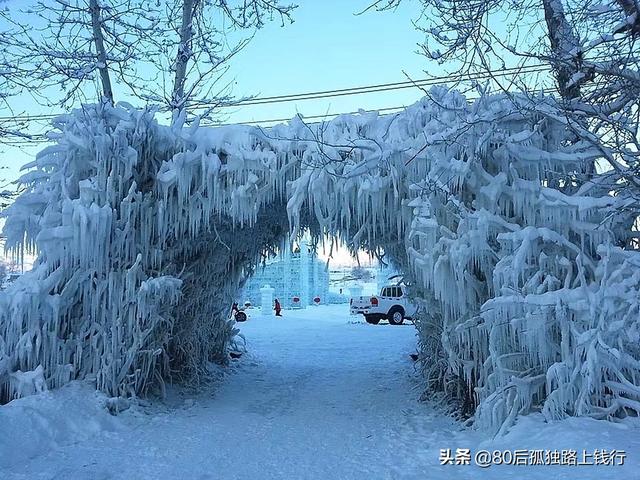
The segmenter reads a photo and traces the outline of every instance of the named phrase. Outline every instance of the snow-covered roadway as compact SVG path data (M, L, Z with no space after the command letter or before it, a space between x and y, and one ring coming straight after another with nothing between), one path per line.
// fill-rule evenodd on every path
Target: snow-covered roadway
M84 385L73 384L53 393L17 400L0 409L0 479L15 479L349 479L548 478L551 474L558 478L640 478L640 424L632 420L616 425L576 418L545 427L536 416L525 419L507 438L488 443L483 433L465 430L427 404L417 402L420 393L409 354L416 350L415 329L411 326L367 325L362 319L348 316L348 305L308 308L305 312L284 311L284 318L262 318L255 315L240 328L248 341L249 352L232 366L232 372L208 391L190 395L183 390L173 391L168 403L133 409L113 418L97 407L96 396ZM483 469L470 465L439 465L440 448L471 448L472 454L484 440L483 448L516 449L532 448L627 449L625 467L500 466Z

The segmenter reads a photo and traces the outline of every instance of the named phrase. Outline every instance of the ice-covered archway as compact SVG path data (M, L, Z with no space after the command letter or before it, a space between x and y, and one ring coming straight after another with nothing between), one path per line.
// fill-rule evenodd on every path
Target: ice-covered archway
M198 128L162 127L155 122L152 112L107 107L88 107L55 121L60 132L57 144L43 151L22 179L30 188L9 211L6 228L8 243L15 253L38 252L36 266L3 296L0 342L0 395L4 400L30 392L32 377L42 375L50 389L76 378L96 375L98 387L113 396L139 394L169 378L190 379L197 377L208 361L224 361L233 326L227 319L229 306L236 292L241 271L259 260L261 252L277 247L293 229L333 230L336 224L324 194L337 194L328 190L348 163L342 157L361 149L357 142L334 148L309 137L310 128L300 121L265 132L252 127ZM345 214L345 227L358 224L354 181L349 194L340 201L353 204ZM330 134L343 130L342 139L347 139L354 120L348 118ZM379 148L371 140L361 140L363 152ZM363 125L376 125L375 116L359 119ZM374 230L362 228L360 235L374 236ZM341 165L331 165L328 155L335 155ZM373 213L385 218L382 208Z
M43 151L22 180L30 187L9 210L5 231L13 251L36 250L39 256L34 268L0 297L0 397L8 400L45 381L51 389L75 378L96 377L98 387L114 396L139 394L171 377L195 378L207 361L223 361L234 326L225 319L242 270L257 260L261 252L301 229L340 236L356 247L383 248L397 265L410 274L423 309L418 328L425 355L425 375L430 386L473 408L479 404L478 419L494 427L539 404L549 416L600 412L603 416L640 405L640 389L628 387L638 382L638 360L631 337L623 338L601 322L602 311L619 320L622 328L638 332L638 278L624 275L639 259L615 245L626 225L617 213L619 205L597 181L581 182L586 165L600 154L588 145L569 141L561 119L554 117L552 101L496 96L470 103L458 93L435 89L430 97L391 117L368 113L341 116L327 123L308 125L299 119L266 130L240 126L209 128L157 125L151 113L123 107L88 107L56 121L60 134L56 145ZM612 347L627 360L618 365L587 363L584 355L612 356Z

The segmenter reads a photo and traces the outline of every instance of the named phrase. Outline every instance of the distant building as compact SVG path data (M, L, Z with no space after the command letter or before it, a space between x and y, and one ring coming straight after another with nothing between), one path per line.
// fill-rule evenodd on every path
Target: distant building
M310 248L308 242L302 240L294 253L287 249L280 260L272 262L262 267L258 267L252 277L248 279L239 298L241 302L249 301L253 305L260 305L260 288L267 284L275 289L274 298L278 299L284 308L299 307L303 308L314 303L314 298L318 297L321 303L327 303L329 290L329 272L325 262L318 259L316 254Z

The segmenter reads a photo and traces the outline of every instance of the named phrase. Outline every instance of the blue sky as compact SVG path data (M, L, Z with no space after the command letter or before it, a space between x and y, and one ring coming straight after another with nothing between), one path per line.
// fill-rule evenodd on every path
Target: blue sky
M426 69L438 69L437 65L430 65L426 58L415 53L422 37L414 28L411 21L419 16L418 2L405 2L394 12L368 12L360 16L353 15L368 4L369 0L350 1L326 0L302 2L294 14L295 23L284 27L271 23L258 33L253 41L234 61L231 73L236 79L235 91L240 95L250 94L271 95L333 89L406 80L403 69L413 78L422 78ZM232 116L231 120L250 120L291 117L299 112L309 115L365 109L391 107L413 103L421 96L419 88L396 91L264 106L246 107Z
M276 21L267 24L241 53L232 59L228 80L234 80L233 93L239 97L251 95L268 96L352 87L407 80L403 70L413 78L423 78L425 69L436 75L440 70L438 66L416 53L417 45L422 39L422 35L414 30L412 23L420 14L418 2L406 1L395 11L383 12L372 11L358 16L354 15L369 4L369 0L344 1L336 0L298 0L299 7L294 11L294 23L283 27ZM396 91L267 105L247 106L224 111L229 122L251 121L276 118L290 118L297 114L313 115L400 106L411 104L421 97L420 89L413 88ZM0 165L6 167L0 174L0 178L16 179L20 166L30 161L44 145L38 144L32 147L0 146ZM27 97L20 97L18 110L34 114L46 114L54 112L38 105ZM11 115L6 110L0 116Z

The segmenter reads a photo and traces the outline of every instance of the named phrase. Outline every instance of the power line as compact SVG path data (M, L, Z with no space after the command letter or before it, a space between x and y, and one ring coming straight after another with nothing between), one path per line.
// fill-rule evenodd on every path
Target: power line
M329 117L334 118L343 115L354 115L360 113L385 112L390 113L395 110L401 110L407 107L403 105L404 106L388 107L378 109L364 110L361 109L357 111L337 113L331 113L305 116L300 114L299 116L304 120L316 120ZM286 118L270 119L266 119L254 121L247 121L224 123L208 122L200 125L210 127L237 125L256 125L270 123L280 123L292 120L291 116Z
M507 76L516 73L520 74L533 73L539 73L550 68L543 64L522 67L515 67L502 69L494 71L482 72L474 75L462 74L451 76L443 76L383 84L322 91L257 98L240 101L224 107L230 107L279 103L343 96L347 96L395 90L418 87L430 86L446 81L453 82L483 80L489 78Z
M234 108L238 107L311 100L344 96L349 96L397 90L411 88L417 88L436 85L443 82L459 82L484 80L496 77L502 77L514 74L542 73L550 68L544 64L535 64L527 66L506 68L473 74L462 74L424 78L420 79L345 88L261 97L257 97L239 101L224 105L220 105L219 108ZM7 122L27 122L41 120L50 120L64 113L56 114L24 115L0 117L0 121ZM196 106L194 110L216 106L212 103Z
M400 106L386 107L378 109L360 110L348 112L330 113L312 115L306 116L299 114L301 120L316 120L334 118L343 115L353 115L361 113L371 113L375 112L379 113L383 112L386 115L405 109L406 105ZM286 117L282 118L265 119L250 121L220 122L209 122L200 124L206 127L218 127L236 125L252 125L275 124L290 121L293 117ZM39 138L33 138L30 140L13 140L1 142L0 146L4 145L19 146L28 146L41 143L49 143L55 141L40 136ZM555 92L555 88L549 88L545 89L541 89L540 93L546 94ZM472 100L476 98L468 98L468 100Z

